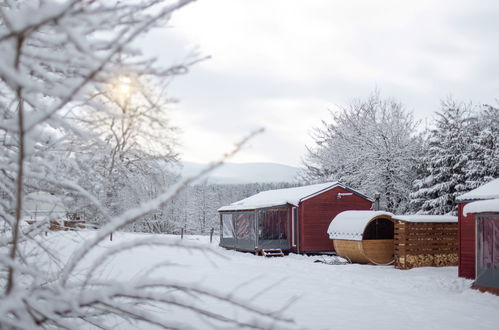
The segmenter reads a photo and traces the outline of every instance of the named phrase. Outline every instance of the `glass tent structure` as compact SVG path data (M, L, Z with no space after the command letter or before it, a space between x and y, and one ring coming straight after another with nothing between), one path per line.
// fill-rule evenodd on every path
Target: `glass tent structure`
M286 205L282 206L251 210L221 212L220 216L221 232L220 245L224 247L245 251L252 251L264 249L276 249L287 250L291 248L289 237L291 222L291 207Z

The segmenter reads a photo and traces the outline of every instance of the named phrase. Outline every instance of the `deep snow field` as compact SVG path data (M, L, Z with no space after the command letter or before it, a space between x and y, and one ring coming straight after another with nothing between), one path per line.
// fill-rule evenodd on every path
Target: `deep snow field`
M268 258L222 249L216 240L210 245L208 236L185 236L184 242L195 244L210 252L193 251L177 247L141 247L111 258L105 266L101 276L123 280L136 279L154 264L169 262L177 265L164 265L147 274L153 277L165 278L195 283L244 299L261 308L276 311L292 300L292 305L283 311L284 316L293 318L298 328L311 329L429 329L499 329L499 297L470 289L471 281L457 277L457 267L434 268L430 267L407 270L397 270L390 266L350 265L331 265L313 262L321 257L292 254L282 258ZM50 232L47 238L67 254L84 238L94 234L91 230L78 232ZM102 243L95 252L103 253L112 246L130 241L136 238L159 237L172 241L179 240L178 236L143 234L115 233L112 242L108 240ZM199 329L214 328L203 319L177 311L171 310L166 318L187 323ZM238 313L225 306L220 306L227 315ZM134 325L124 324L120 328L134 328ZM94 252L83 264L90 264Z

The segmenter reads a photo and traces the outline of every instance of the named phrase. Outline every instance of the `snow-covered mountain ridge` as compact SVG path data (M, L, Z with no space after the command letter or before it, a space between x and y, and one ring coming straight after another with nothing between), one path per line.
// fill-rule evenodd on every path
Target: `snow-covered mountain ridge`
M299 168L275 163L227 163L215 170L208 176L207 181L211 183L230 184L254 183L273 182L291 182L295 181ZM206 164L191 162L181 162L182 167L179 171L183 177L187 177L195 175L208 165Z

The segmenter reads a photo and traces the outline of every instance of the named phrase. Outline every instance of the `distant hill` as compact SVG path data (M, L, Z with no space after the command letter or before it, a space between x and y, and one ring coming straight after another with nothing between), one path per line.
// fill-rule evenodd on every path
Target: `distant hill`
M299 169L295 167L274 163L227 163L211 173L207 179L209 183L230 184L253 183L274 182L294 182ZM192 176L198 173L207 166L206 164L187 162L182 162L183 167L180 171L180 174L184 177Z

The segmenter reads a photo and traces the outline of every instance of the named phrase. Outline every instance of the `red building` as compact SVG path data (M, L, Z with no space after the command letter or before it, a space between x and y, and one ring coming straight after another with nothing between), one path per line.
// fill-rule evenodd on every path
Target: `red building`
M240 250L257 252L267 249L278 249L301 253L321 252L334 251L327 232L331 219L341 212L347 210L369 210L372 205L372 200L363 194L336 182L292 188L266 191L219 209L221 219L221 233L220 246Z
M489 199L487 200L476 201L466 205L463 210L463 215L473 217L476 224L476 251L475 255L476 265L475 280L472 287L481 291L487 291L499 295L499 199Z
M475 216L470 213L465 214L463 211L466 205L471 202L483 200L487 200L499 198L499 178L498 178L456 198L458 205L458 212L459 232L458 230L459 242L458 269L458 276L471 279L475 279L476 275L476 223Z

